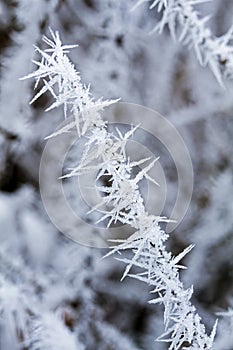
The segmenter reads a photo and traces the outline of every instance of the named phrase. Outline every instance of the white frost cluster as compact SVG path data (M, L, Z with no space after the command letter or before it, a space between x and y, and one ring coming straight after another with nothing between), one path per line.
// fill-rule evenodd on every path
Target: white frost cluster
M109 225L113 222L119 221L130 225L137 231L126 240L117 241L118 245L107 255L117 253L121 255L120 260L126 264L126 268L122 278L129 276L145 282L152 286L156 297L149 302L154 303L162 303L164 307L164 317L165 331L158 339L170 343L169 350L184 348L203 350L212 349L217 323L213 327L212 333L208 336L199 316L190 301L193 292L192 287L185 290L179 278L180 260L192 249L191 245L176 257L166 251L165 242L168 237L158 224L168 219L151 215L145 209L138 183L144 177L154 182L147 173L158 159L155 159L141 170L137 175L133 176L133 168L150 160L144 159L138 162L132 162L127 156L125 147L128 140L135 128L123 135L116 129L116 135L107 131L107 122L102 120L100 112L106 106L117 101L93 101L88 88L82 85L80 77L66 55L73 45L62 45L58 33L51 32L54 42L44 36L44 41L51 47L44 51L36 48L43 58L40 62L34 61L38 67L36 71L24 78L36 78L36 87L40 79L43 79L44 86L32 101L34 101L44 93L49 90L56 101L47 110L63 105L65 112L65 116L73 116L75 121L51 136L67 131L76 126L78 135L85 135L87 138L80 164L65 177L75 176L93 169L93 167L98 170L98 177L108 176L111 186L100 186L99 190L106 194L99 206L112 207L103 213L103 219L109 218ZM164 2L164 6L169 10L174 2ZM131 267L136 267L136 273L131 272ZM124 252L129 252L133 256L129 257ZM190 0L186 7L191 8ZM154 6L161 2L155 1Z
M211 16L200 18L198 11L193 7L196 5L207 2L210 0L141 0L136 4L139 5L145 2L150 2L150 9L155 9L162 14L161 19L152 31L161 33L167 24L173 38L176 39L191 48L194 48L199 63L203 66L209 66L221 86L223 86L222 76L225 78L233 79L233 46L230 44L233 39L233 24L231 27L225 34L219 37L214 37L211 31L206 25Z

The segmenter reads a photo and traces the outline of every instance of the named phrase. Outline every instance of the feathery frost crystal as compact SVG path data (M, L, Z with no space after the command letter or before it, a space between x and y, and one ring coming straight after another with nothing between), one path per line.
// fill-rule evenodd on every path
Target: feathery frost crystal
M104 207L102 220L109 218L108 226L117 221L131 225L135 229L135 233L125 240L116 240L117 245L113 247L109 254L120 254L117 258L126 264L126 268L122 278L129 276L142 281L153 287L152 293L156 296L149 302L153 304L162 303L164 307L164 318L165 332L157 339L170 343L169 350L185 349L202 350L212 349L217 323L216 322L210 335L208 336L199 316L190 301L193 291L192 287L185 290L179 278L179 269L184 268L179 261L193 248L192 244L176 257L166 250L165 242L169 236L161 228L159 223L169 221L165 218L149 214L145 208L138 184L143 177L156 183L148 173L158 159L153 160L140 171L137 175L133 176L133 167L149 162L149 158L134 162L128 159L125 148L128 140L138 126L134 127L123 136L120 131L116 129L116 135L107 131L107 121L102 120L101 111L105 107L118 101L116 100L105 101L101 99L95 102L90 94L89 87L85 87L81 82L80 76L66 55L75 45L62 45L58 32L51 32L53 41L45 37L43 39L50 48L43 51L37 47L36 50L42 57L41 61L33 61L39 67L35 72L22 79L35 78L37 87L40 80L43 80L44 86L36 95L31 102L33 102L48 90L56 100L47 110L63 105L65 117L73 116L74 122L48 137L54 137L75 127L76 127L78 136L84 135L87 139L79 165L63 177L77 176L95 168L98 175L96 181L102 176L107 175L111 182L111 187L99 186L99 190L106 193L98 207ZM154 1L151 7L158 6L158 10L165 8L162 19L158 27L161 31L167 22L171 30L174 34L175 19L177 18L188 28L182 34L182 38L189 42L190 36L197 29L190 24L190 20L197 21L195 13L191 12L192 8L192 2L188 0L186 5L181 1ZM213 68L217 63L218 51L213 51L217 54L200 58L201 61L210 64ZM202 44L197 41L196 50L198 54ZM200 37L209 35L204 29ZM183 16L183 12L180 8L187 12L187 18ZM137 267L137 273L133 272L132 267ZM207 41L206 45L210 45L211 41ZM107 209L110 205L111 209Z
M219 37L214 37L209 28L206 27L206 23L210 20L211 16L200 18L198 11L194 9L194 6L203 3L211 1L209 0L139 0L137 6L148 1L150 4L149 9L155 9L162 14L162 18L154 28L152 32L157 32L161 33L167 24L173 38L194 49L198 60L201 65L204 66L208 65L214 74L220 85L223 86L222 77L232 79L233 77L233 47L231 43L233 39L233 24L225 34Z

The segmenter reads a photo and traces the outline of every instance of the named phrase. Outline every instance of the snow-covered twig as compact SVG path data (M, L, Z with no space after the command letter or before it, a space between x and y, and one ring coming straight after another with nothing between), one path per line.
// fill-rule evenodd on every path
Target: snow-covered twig
M151 181L156 182L147 174L158 159L153 160L140 171L137 175L133 176L133 168L146 162L150 159L143 159L135 163L127 158L126 149L127 141L136 129L135 126L123 136L117 128L115 133L110 133L107 129L107 122L102 120L100 112L105 107L117 101L94 101L90 94L89 87L85 87L81 82L80 76L66 55L73 45L62 45L58 32L54 33L50 31L54 42L44 36L44 41L51 47L45 51L35 48L43 56L41 61L33 61L39 68L34 72L25 78L36 78L36 87L39 81L43 78L44 86L32 101L34 101L44 93L49 90L56 101L47 110L63 105L65 112L65 116L72 114L74 121L59 132L65 132L76 125L78 136L85 135L87 139L79 165L64 177L76 176L95 169L98 175L96 181L103 176L109 177L110 186L99 186L99 191L106 193L98 207L105 206L111 210L105 210L102 220L109 219L108 226L117 221L131 225L136 231L133 235L124 241L116 241L120 243L107 255L129 251L133 254L131 258L123 257L119 259L127 265L122 278L129 276L143 281L153 286L156 297L150 303L162 303L165 308L164 316L165 332L159 339L171 343L168 350L173 350L181 348L186 348L202 350L212 349L213 340L216 330L216 322L209 337L199 316L190 301L192 294L192 288L185 290L179 279L178 269L184 267L179 265L180 260L192 249L191 245L176 257L166 251L165 242L169 236L161 229L159 222L169 221L165 218L148 214L145 208L138 183L144 177ZM142 270L135 274L131 273L131 268L135 266ZM59 135L57 131L53 136Z
M214 74L220 85L223 86L223 82L222 77L232 79L233 77L233 46L230 44L233 39L233 24L225 34L219 37L214 36L206 25L211 16L207 16L201 19L197 10L195 10L194 6L208 1L210 0L139 0L137 6L148 1L150 4L149 9L155 9L163 15L152 31L161 33L167 24L173 38L176 39L191 48L194 48L199 63L203 66L208 65Z

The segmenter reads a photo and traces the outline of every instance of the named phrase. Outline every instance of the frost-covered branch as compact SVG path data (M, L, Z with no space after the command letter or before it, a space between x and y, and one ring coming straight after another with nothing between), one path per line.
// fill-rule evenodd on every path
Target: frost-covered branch
M164 316L165 332L157 339L161 341L172 342L168 350L181 348L184 349L212 349L217 323L216 322L209 337L206 333L204 325L201 322L201 318L197 313L195 308L190 301L193 291L193 287L185 290L179 278L178 270L185 267L179 265L180 260L191 250L193 246L187 248L177 256L173 258L172 254L166 251L164 243L168 237L160 228L157 220L151 216L147 216L141 224L139 230L125 241L116 241L121 244L116 247L108 254L117 253L121 255L118 259L126 264L126 268L122 278L129 276L144 282L153 287L152 293L155 293L155 298L149 302L153 304L163 304L164 308ZM138 273L130 273L131 267L137 267ZM129 251L131 256L124 254ZM181 346L189 343L186 348ZM126 257L122 257L123 253Z
M157 32L161 33L167 24L173 38L186 45L190 48L194 48L198 60L201 65L204 66L208 65L214 74L220 85L223 86L222 77L232 79L233 77L233 46L230 44L233 39L233 24L225 34L219 37L214 36L206 25L211 16L207 16L201 19L197 10L195 10L194 6L208 1L210 0L138 0L137 6L148 1L150 4L149 8L157 10L157 12L161 12L162 16L160 20L154 28L152 32Z
M99 113L104 107L117 101L101 101L103 100L94 101L90 94L89 88L82 84L80 76L65 54L69 52L69 49L76 47L78 45L62 45L59 36L57 32L54 34L51 30L51 34L54 42L44 36L43 39L50 48L43 51L37 47L35 49L42 57L41 62L33 60L34 63L39 67L38 70L20 79L30 78L32 77L36 79L35 89L42 78L44 85L38 93L33 98L30 103L32 103L47 91L51 93L55 101L46 111L51 110L62 105L64 106L65 117L70 113L74 116L77 129L79 135L83 135L94 126L102 127L106 124L101 119ZM91 113L88 111L91 107Z
M216 330L216 323L210 336L206 335L205 328L195 308L190 301L192 294L192 288L185 290L179 279L180 260L192 249L191 245L176 257L166 251L165 242L169 236L160 228L159 223L168 219L147 214L139 187L139 183L144 177L149 180L155 182L148 173L153 166L157 159L150 161L137 175L133 175L133 168L149 161L149 158L134 162L129 159L126 153L126 147L127 141L136 129L135 126L123 136L118 129L111 133L107 129L107 122L102 120L100 112L106 106L117 101L94 101L90 94L89 87L85 87L81 82L80 76L66 55L73 45L62 45L58 33L51 33L54 42L44 36L44 41L51 47L43 52L40 48L35 49L42 55L42 61L33 61L38 67L37 71L24 78L36 78L36 87L40 80L43 80L44 85L38 94L33 98L32 103L48 90L56 100L47 110L64 105L65 117L72 114L74 121L49 137L68 131L76 127L78 136L85 135L87 139L79 165L71 170L65 177L76 176L95 169L97 173L96 183L103 175L108 177L110 186L99 186L99 190L106 194L99 204L98 209L104 207L102 220L108 219L108 225L117 221L131 225L137 231L125 241L116 241L120 243L108 254L130 252L132 257L122 257L121 260L127 265L122 279L128 275L152 285L156 296L150 303L163 303L165 310L164 315L165 333L158 339L172 343L168 349L173 350L181 348L186 348L202 350L212 349L213 340ZM134 274L130 270L133 266L142 270Z

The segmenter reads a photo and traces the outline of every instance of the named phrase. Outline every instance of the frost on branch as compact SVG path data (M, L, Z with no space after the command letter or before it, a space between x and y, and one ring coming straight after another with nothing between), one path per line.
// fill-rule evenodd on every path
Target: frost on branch
M177 256L172 258L172 254L166 251L164 243L168 236L160 228L159 223L162 219L146 215L138 222L139 230L125 241L116 241L120 244L111 251L108 255L115 253L119 253L121 257L117 259L126 264L126 268L122 278L129 276L144 282L153 287L152 293L155 293L156 297L149 302L153 304L162 303L164 307L164 316L165 332L157 339L161 341L171 342L169 349L179 349L184 343L188 342L188 349L212 349L217 323L216 322L210 336L206 335L204 326L201 322L201 319L197 313L195 307L189 302L193 292L192 288L184 290L183 286L179 279L179 275L178 270L185 267L179 264L180 260L194 247L190 246ZM131 256L122 257L122 253L129 251ZM135 273L129 271L135 266L139 272Z
M79 165L71 170L65 177L76 176L95 169L98 175L96 181L102 176L108 175L111 183L108 187L100 186L99 190L107 194L97 207L104 207L102 220L109 218L109 225L117 221L131 225L136 231L131 237L122 241L117 240L118 245L107 255L115 253L121 254L120 260L126 264L126 268L122 278L129 276L145 282L153 287L154 298L149 303L162 303L164 307L164 319L165 331L158 339L170 343L169 350L187 349L211 350L218 322L216 322L210 335L208 336L199 316L190 301L192 294L192 288L185 290L179 278L179 269L184 267L178 263L192 249L191 245L176 257L166 251L165 242L168 237L158 224L168 219L148 214L145 208L138 183L144 177L151 181L155 182L148 173L158 159L153 160L140 171L137 175L133 176L133 168L144 163L150 159L143 159L135 163L127 158L126 147L127 141L137 127L133 128L123 136L116 128L116 134L108 132L107 122L102 120L100 112L104 107L117 101L93 101L88 88L82 85L80 77L66 55L68 49L74 45L62 45L58 33L51 32L54 42L44 36L44 41L51 47L45 51L35 48L42 55L42 60L33 62L40 68L25 78L35 77L37 86L39 79L43 79L44 86L32 101L34 101L48 90L56 100L47 110L63 105L65 117L71 114L75 120L67 126L51 136L55 136L68 131L75 127L79 136L84 135L87 139ZM137 272L130 271L132 267L137 267ZM130 251L131 257L123 254Z
M187 46L194 49L198 60L201 65L204 66L208 65L214 74L220 85L223 86L222 76L225 78L233 79L233 46L230 44L233 39L233 24L231 27L225 34L219 37L214 37L210 30L206 25L211 16L209 16L200 19L198 11L194 9L194 6L198 4L207 2L210 0L138 0L138 5L145 2L150 2L150 9L155 9L162 14L162 18L154 28L152 32L157 32L161 33L167 24L172 36L172 37Z
M34 49L42 56L41 61L32 61L39 67L36 71L20 79L23 80L29 78L36 78L35 89L42 78L44 85L38 93L33 98L30 103L32 103L47 91L51 93L55 101L46 111L51 110L62 105L64 106L64 113L66 118L71 113L75 119L77 130L79 135L84 135L92 126L104 126L104 122L100 119L99 112L106 106L116 101L105 101L99 100L94 102L90 95L89 88L83 85L79 74L71 63L66 55L71 48L77 47L77 45L62 45L58 32L54 33L50 30L54 42L46 37L42 37L44 41L50 48L43 51L37 47ZM92 113L88 111L89 108L93 108Z

